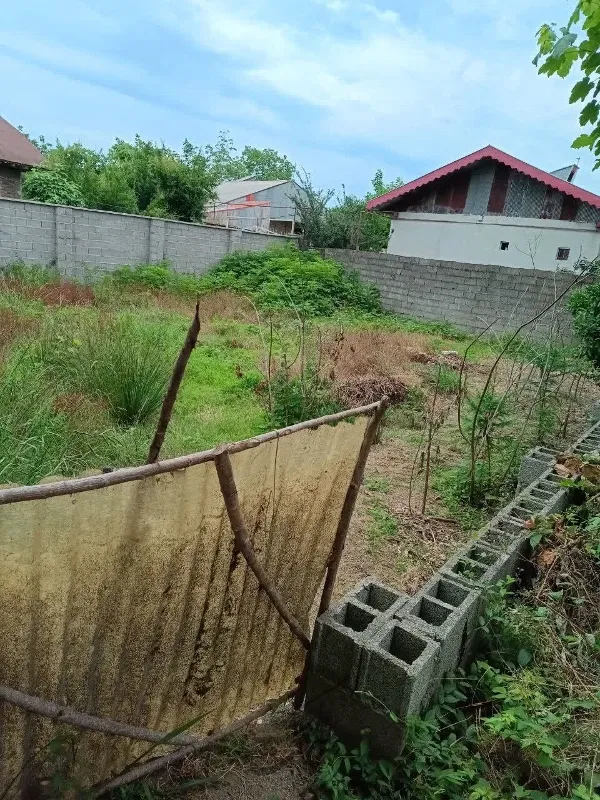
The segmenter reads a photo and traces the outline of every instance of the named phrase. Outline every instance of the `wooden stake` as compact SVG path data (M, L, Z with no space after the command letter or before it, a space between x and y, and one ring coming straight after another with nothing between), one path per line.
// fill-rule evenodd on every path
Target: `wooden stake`
M318 613L319 616L329 608L339 566L344 548L348 530L360 488L362 484L366 464L370 450L378 431L381 421L389 403L388 397L384 397L378 404L367 426L341 512L331 552L328 560L326 576Z
M362 484L366 464L371 447L377 435L381 421L389 403L388 397L384 397L377 405L366 429L340 515L332 548L328 559L326 575L318 612L318 617L329 608L338 571L344 548L348 530L360 488ZM298 680L298 686L294 700L294 706L297 710L302 706L306 690L306 683L310 653L307 653L302 674Z
M268 574L258 560L252 546L242 514L229 454L225 449L215 455L214 460L221 490L235 539L236 547L242 554L258 581L260 586L265 592L294 635L300 640L307 650L310 646L310 639L303 629L296 617L289 611L284 600Z
M163 401L157 428L149 450L147 464L157 462L170 420L178 392L190 355L196 344L200 329L199 306L199 301L197 301L193 320L188 330L185 340L175 364L168 389Z
M218 732L169 754L135 766L113 779L91 791L89 795L94 800L113 790L133 781L139 780L159 770L179 762L186 758L210 747L222 738L244 728L252 722L262 717L288 700L294 695L295 690L289 690L277 699L267 701L264 705Z
M70 707L30 695L0 684L0 699L25 711L55 720L60 723L71 725L77 728L149 742L176 746L196 744L203 741L197 737L183 734L170 737L169 733L164 733L146 728L130 725L106 718L95 716L80 712Z

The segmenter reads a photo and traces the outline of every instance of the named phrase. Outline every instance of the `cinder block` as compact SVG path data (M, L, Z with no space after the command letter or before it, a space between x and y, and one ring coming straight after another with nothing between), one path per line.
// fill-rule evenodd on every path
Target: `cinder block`
M407 602L408 597L385 586L374 578L366 578L337 604L324 613L316 620L311 649L311 670L341 686L352 689L356 686L364 644Z
M510 572L510 560L508 555L486 547L478 542L465 546L441 568L440 573L451 580L463 584L474 587L491 585L507 576Z
M319 675L309 671L307 678L307 687L304 711L325 723L350 747L358 747L364 737L368 741L371 753L374 757L392 760L401 753L406 735L406 728L401 722L395 723L384 708L377 709L375 704L369 702L366 696L354 693L341 687Z
M401 720L405 720L408 715L420 712L429 695L429 686L434 677L440 652L440 644L427 637L416 625L406 619L399 621L391 620L373 637L366 644L361 661L358 690L382 705L383 710L394 713Z
M481 591L468 589L436 575L421 590L401 611L402 618L419 628L427 636L440 644L440 652L432 678L428 693L429 698L433 695L443 677L447 674L454 671L460 662L466 640L474 632L481 602ZM440 594L453 602L449 603L440 599Z

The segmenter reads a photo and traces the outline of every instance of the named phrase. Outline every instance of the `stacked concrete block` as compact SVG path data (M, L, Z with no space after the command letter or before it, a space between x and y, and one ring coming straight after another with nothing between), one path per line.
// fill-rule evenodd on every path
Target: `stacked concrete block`
M391 620L366 642L361 661L358 689L376 708L380 706L385 711L403 721L410 715L420 712L429 698L430 687L436 675L440 654L440 644L426 636L418 626L408 617L400 620Z
M528 486L535 481L555 463L556 457L556 453L546 448L536 447L527 452L522 460L518 477L518 484L519 490L524 487Z
M318 619L316 625L305 709L327 723L352 745L360 742L362 728L370 728L372 750L377 756L393 757L403 745L406 716L418 713L428 704L444 676L460 666L467 667L477 652L481 615L486 589L530 564L532 520L564 511L570 502L570 490L561 486L562 478L553 472L555 454L544 448L536 448L527 455L522 472L526 487L467 544L451 557L414 597L408 599L371 578L364 581L337 606ZM582 453L600 449L600 426L599 422L576 443Z
M432 696L443 677L454 671L461 662L464 649L473 638L477 627L481 601L481 589L467 587L436 574L403 608L401 613L404 622L413 626L440 645L439 654L431 678L430 685L425 696L427 700Z
M473 587L491 585L503 579L510 573L510 560L507 554L490 548L478 541L469 543L466 547L461 548L440 570L440 574L455 582Z
M596 423L581 437L577 441L572 449L574 453L582 455L600 451L600 423Z
M325 722L345 740L352 744L358 744L364 729L371 729L371 745L373 752L383 757L393 757L400 751L404 736L404 728L393 720L385 706L377 705L374 694L360 688L364 684L365 656L370 640L377 638L383 629L394 623L395 616L399 614L408 597L385 586L375 579L368 578L363 581L337 604L319 617L315 625L308 678L305 710Z

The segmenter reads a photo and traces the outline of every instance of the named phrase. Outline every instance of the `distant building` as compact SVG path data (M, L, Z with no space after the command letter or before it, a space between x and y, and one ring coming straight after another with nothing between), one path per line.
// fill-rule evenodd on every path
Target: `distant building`
M21 197L21 182L23 172L35 166L39 165L42 159L42 154L30 141L27 137L0 116L0 197L17 198Z
M205 217L206 222L249 230L270 232L280 234L292 234L297 232L297 213L292 198L302 191L293 180L283 180L261 181L249 177L240 180L226 181L218 185L216 189L217 200L207 205Z
M595 259L600 253L600 196L575 186L572 182L577 171L575 164L552 173L541 170L490 145L368 202L367 209L387 213L392 219L387 253L448 261L550 270L572 268L580 258Z

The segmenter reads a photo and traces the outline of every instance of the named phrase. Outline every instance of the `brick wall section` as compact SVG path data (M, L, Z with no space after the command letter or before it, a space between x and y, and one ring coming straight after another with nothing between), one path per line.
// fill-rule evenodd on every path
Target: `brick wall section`
M512 331L544 308L574 280L574 273L556 273L498 266L465 264L376 253L329 249L324 254L357 271L364 280L374 283L380 290L383 307L389 310L424 320L445 321L470 331L481 332L495 320L490 332ZM547 339L551 329L566 339L571 338L570 316L562 301L534 325L533 335L538 340Z
M263 234L153 218L14 200L0 197L0 264L18 260L56 266L67 276L83 278L94 273L109 271L118 266L128 264L155 263L166 259L176 271L201 274L227 254L236 250L261 250L290 241L291 237Z
M13 198L19 198L21 193L21 171L17 168L5 165L0 163L0 197Z

